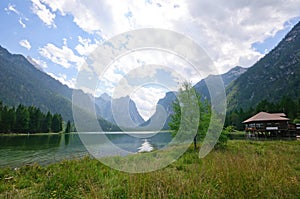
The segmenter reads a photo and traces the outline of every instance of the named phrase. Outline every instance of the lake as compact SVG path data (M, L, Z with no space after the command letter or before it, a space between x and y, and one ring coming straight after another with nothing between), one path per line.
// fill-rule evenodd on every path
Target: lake
M44 165L67 159L83 157L89 155L87 148L94 154L98 157L101 157L117 155L126 155L143 151L162 148L170 142L172 138L170 133L164 132L160 132L155 134L150 132L136 132L132 133L116 132L108 133L77 133L65 134L21 135L0 135L0 167L10 166L11 167L18 167L25 164L39 163L39 164ZM111 143L122 151L122 153L116 151L110 147ZM88 140L88 148L85 147L87 145L86 140ZM84 141L85 146L83 144Z

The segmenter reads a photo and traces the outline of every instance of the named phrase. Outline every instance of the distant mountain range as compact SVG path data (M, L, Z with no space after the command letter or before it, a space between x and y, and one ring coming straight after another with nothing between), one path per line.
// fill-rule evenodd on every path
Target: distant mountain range
M170 117L173 113L173 109L172 107L173 103L176 99L176 92L169 92L167 93L166 93L165 97L161 99L158 101L156 111L152 117L141 126L146 126L152 123L152 124L151 128L149 125L149 128L157 129L158 127L163 126L164 129L168 129L168 122L169 124L171 118ZM199 93L203 101L204 100L210 100L210 96L206 82L213 82L215 78L216 79L220 77L222 78L224 85L224 87L227 87L230 83L236 79L241 75L247 71L247 69L239 66L236 66L227 72L223 74L219 75L211 75L195 84L194 87L197 93ZM162 124L159 124L155 122L152 121L157 121L161 122L162 121L166 121Z
M238 78L229 85L227 91L228 110L232 110L240 107L245 108L254 107L261 101L265 99L271 102L278 102L284 96L288 96L294 99L298 99L300 96L300 21L285 37L273 50L261 59Z
M134 101L127 96L116 99L112 99L108 94L105 93L100 96L101 97L95 98L95 104L98 105L99 109L98 115L100 115L105 119L110 122L119 124L120 126L134 128L132 127L136 127L145 122L143 118L140 115L136 107L136 105ZM128 110L125 108L128 107ZM128 116L130 117L125 117ZM117 119L118 121L115 120Z
M300 23L298 23L274 49L250 68L246 69L239 66L235 67L226 73L221 75L226 89L228 108L229 111L242 107L247 108L256 106L260 101L265 99L271 102L277 102L284 96L288 96L293 99L300 98ZM36 106L45 112L59 113L63 116L64 120L72 120L72 94L74 90L67 87L43 72L42 68L35 63L30 57L26 58L21 55L13 55L0 46L0 99L5 104L12 106L16 106L20 104ZM159 129L162 127L167 130L170 116L173 112L172 108L172 104L176 98L176 92L166 92L166 96L158 101L154 115L149 120L145 121L140 115L133 100L128 97L124 97L117 99L112 99L109 95L104 94L97 98L95 98L96 112L100 119L107 124L118 122L122 126L131 129L139 126L141 130ZM214 82L214 79L221 76L211 75L194 85L195 90L200 94L203 100L210 100L209 93L206 82ZM118 118L125 115L130 117ZM90 98L94 97L84 94ZM127 110L123 107L129 107Z

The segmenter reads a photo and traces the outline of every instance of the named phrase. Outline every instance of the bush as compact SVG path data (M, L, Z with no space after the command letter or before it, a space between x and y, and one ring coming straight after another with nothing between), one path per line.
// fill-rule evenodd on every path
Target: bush
M230 126L227 127L222 131L218 140L215 146L215 149L222 149L226 148L228 140L228 134L232 132L233 130L234 129Z
M300 119L298 118L297 117L294 121L294 123L299 124L300 123Z

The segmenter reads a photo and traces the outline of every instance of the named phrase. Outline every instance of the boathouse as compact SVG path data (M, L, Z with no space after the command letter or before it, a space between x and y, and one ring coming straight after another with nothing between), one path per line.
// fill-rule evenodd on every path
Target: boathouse
M253 135L259 137L276 137L285 137L296 136L297 126L294 124L290 123L290 119L283 113L273 113L261 112L257 114L242 122L245 124L245 131L252 134Z

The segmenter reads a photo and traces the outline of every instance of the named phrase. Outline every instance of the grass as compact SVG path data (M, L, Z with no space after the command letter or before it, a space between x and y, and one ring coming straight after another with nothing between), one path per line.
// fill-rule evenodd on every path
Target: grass
M192 147L180 158L175 162L163 169L149 173L131 174L111 169L94 159L88 158L64 161L44 167L38 165L24 166L16 170L8 168L0 169L0 198L300 198L300 141L236 141L230 140L226 149L213 151L203 159L198 158L198 151L194 151Z

